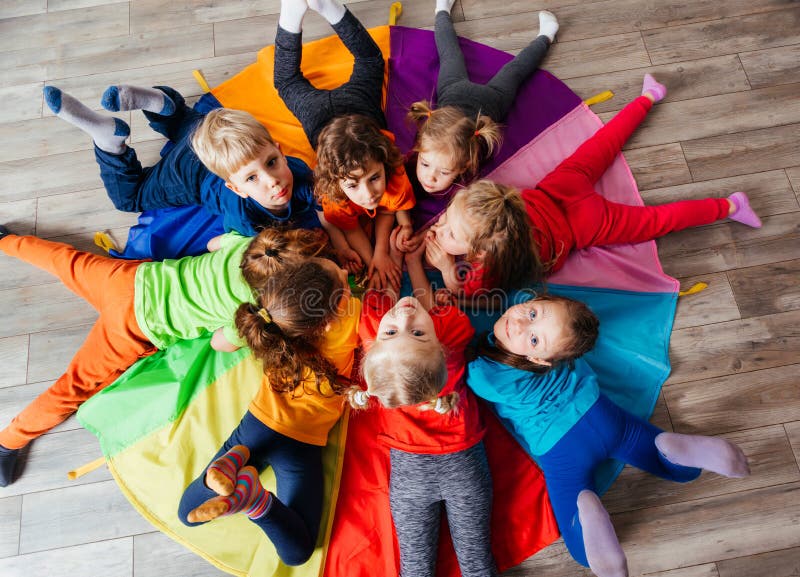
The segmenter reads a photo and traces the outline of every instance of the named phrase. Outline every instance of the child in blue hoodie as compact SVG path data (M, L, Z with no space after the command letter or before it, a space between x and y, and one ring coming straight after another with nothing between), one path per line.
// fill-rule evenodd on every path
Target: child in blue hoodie
M468 385L479 396L490 402L497 414L530 455L535 457L543 471L554 512L565 542L574 559L601 577L627 576L627 562L608 515L594 487L594 471L605 460L614 458L669 480L684 482L697 478L703 468L728 477L743 477L749 474L747 459L737 446L720 438L666 432L627 412L601 393L596 376L588 364L579 358L594 347L600 322L585 304L570 299L545 295L509 308L495 324L492 331L479 345L477 358L468 365Z

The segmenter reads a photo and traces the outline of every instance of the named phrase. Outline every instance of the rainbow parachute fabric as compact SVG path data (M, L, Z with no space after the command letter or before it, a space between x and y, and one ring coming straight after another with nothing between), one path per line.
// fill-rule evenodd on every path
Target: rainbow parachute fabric
M388 452L375 442L376 423L369 414L343 418L331 434L324 458L326 507L317 550L309 563L295 569L282 564L262 532L240 514L193 528L183 526L177 518L177 504L186 485L195 478L238 423L261 380L260 367L246 352L218 353L211 350L207 338L180 343L136 364L112 385L85 404L78 413L82 423L98 436L110 469L126 497L156 527L231 574L273 577L307 576L354 577L397 574L397 552L388 505ZM669 370L668 345L679 285L662 272L653 242L577 251L551 280L550 291L586 301L601 320L602 331L596 349L586 356L607 395L631 412L648 418ZM533 186L600 126L600 120L561 81L540 70L522 89L507 122L503 147L485 168L482 175L515 186ZM488 432L486 440L494 486L492 546L500 571L514 566L558 537L540 471L487 409ZM370 30L388 59L385 81L386 118L403 152L413 143L413 128L403 120L410 102L434 98L438 62L432 32L393 26ZM313 153L295 117L285 108L271 83L274 48L266 47L254 63L201 99L201 106L220 105L247 110L268 127L285 152L313 164ZM200 252L219 222L199 207L146 213L133 232L124 256L135 258L176 256ZM349 77L353 61L337 38L327 38L304 46L303 70L312 83L321 88L333 88ZM597 185L599 192L620 203L642 204L631 174L621 156ZM473 80L485 81L510 58L508 54L462 39L462 48ZM456 561L444 529L437 572L440 577L460 575ZM599 473L598 487L607 488L621 467L612 463ZM480 333L493 319L485 315L472 318ZM275 486L269 468L261 476L267 488Z

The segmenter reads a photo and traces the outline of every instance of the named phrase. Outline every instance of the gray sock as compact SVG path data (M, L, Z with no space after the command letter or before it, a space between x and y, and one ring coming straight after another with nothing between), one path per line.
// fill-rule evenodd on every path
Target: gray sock
M104 93L101 102L104 109L111 111L143 110L165 116L171 116L175 111L175 104L165 93L158 89L128 85L120 85L116 86L109 86Z
M117 118L104 115L90 109L71 96L52 86L45 86L43 91L45 102L48 106L57 116L79 128L90 135L97 147L106 152L113 154L122 154L126 149L125 141L130 134L130 128L125 122Z

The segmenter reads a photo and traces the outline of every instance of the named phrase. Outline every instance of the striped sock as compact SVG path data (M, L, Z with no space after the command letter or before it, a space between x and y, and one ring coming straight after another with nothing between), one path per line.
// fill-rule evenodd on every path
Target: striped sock
M205 481L206 486L213 490L220 495L228 496L233 493L236 483L238 473L248 460L250 455L249 449L243 445L236 445L223 455L216 460L207 468Z
M264 489L260 481L258 473L254 467L246 466L240 470L237 476L235 488L229 496L218 496L210 499L189 513L187 518L190 523L206 522L221 516L231 515L243 511L250 519L257 519L263 516L269 511L272 494Z

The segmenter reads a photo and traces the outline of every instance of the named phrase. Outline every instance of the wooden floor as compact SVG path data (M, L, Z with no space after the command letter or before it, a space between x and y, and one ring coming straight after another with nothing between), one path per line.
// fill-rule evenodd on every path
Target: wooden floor
M610 88L617 97L594 108L605 120L639 92L642 74L652 71L671 91L630 142L626 156L648 204L746 190L765 224L761 231L728 222L676 234L658 243L664 269L687 287L700 280L710 284L706 292L681 299L672 339L673 372L658 403L654 423L674 431L720 435L740 443L750 458L753 475L733 482L707 473L691 485L673 485L627 469L606 498L633 573L674 577L795 577L800 574L800 210L800 5L797 0L504 0L461 0L453 10L459 34L511 52L521 49L536 33L538 9L551 9L562 26L545 66L584 98ZM112 83L167 84L196 97L201 93L190 72L200 67L214 86L253 60L255 52L274 38L279 0L0 0L0 221L16 230L90 247L94 230L109 229L120 242L135 217L115 211L103 192L87 136L53 116L42 104L41 87L50 82L98 107L103 88ZM72 482L65 472L100 456L96 439L71 419L33 444L23 478L0 492L0 574L4 577L155 577L220 575L217 570L155 531L127 503L104 468ZM0 426L58 377L93 322L94 312L46 274L0 256ZM543 577L585 575L558 542L507 574ZM124 113L142 162L152 163L161 144L139 114ZM420 27L433 25L433 0L407 0L401 24ZM351 10L369 26L386 23L389 0L350 3ZM314 14L306 18L306 39L330 34L328 26Z

